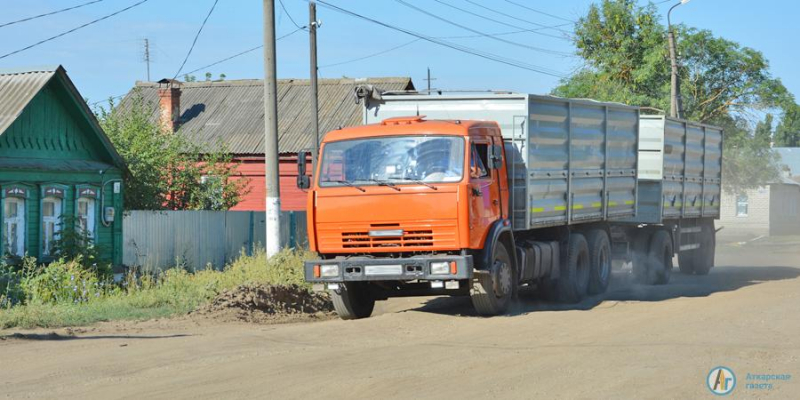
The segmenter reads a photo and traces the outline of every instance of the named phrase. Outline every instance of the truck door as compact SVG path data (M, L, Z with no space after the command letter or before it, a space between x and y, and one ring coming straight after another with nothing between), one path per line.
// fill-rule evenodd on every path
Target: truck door
M469 171L470 177L470 244L473 249L482 247L484 237L491 223L499 218L499 200L497 190L494 186L496 172L489 169L488 158L490 142L488 138L474 138L471 144L470 153L470 167Z

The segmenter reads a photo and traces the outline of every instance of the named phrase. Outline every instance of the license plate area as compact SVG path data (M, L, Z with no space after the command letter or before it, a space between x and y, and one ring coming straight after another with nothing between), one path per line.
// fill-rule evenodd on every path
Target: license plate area
M395 275L403 275L403 265L397 264L392 264L390 265L365 265L364 270L365 275L370 276Z

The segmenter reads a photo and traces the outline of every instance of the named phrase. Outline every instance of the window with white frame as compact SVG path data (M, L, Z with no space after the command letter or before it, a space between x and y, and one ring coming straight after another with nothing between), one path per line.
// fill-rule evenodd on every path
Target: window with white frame
M77 224L78 232L83 235L84 234L91 238L93 237L95 224L95 199L91 198L79 198L77 201Z
M4 253L14 256L21 257L25 255L25 198L5 197L3 204L4 211L3 218L3 243Z
M42 241L41 245L42 247L41 251L43 256L52 256L55 243L58 238L58 234L61 228L62 200L56 197L45 197L42 201L42 222L41 235Z
M738 194L736 202L736 213L737 217L748 217L748 210L749 200L747 194Z

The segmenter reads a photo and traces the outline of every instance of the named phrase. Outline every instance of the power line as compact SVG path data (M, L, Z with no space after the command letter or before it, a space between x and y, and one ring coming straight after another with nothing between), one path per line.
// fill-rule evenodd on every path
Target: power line
M211 67L230 60L252 52L257 50L263 48L263 44L262 44L236 54L225 58L208 65L201 67L186 73L188 75ZM292 35L298 31L303 30L307 28L306 26L301 26L303 27L299 27L293 31L277 38L276 41L280 40Z
M123 12L133 8L146 2L150 0L141 0L141 1L112 13L79 26L69 30L43 40L22 48L0 56L0 59L25 51L40 45L56 39L76 31L104 20L110 18Z
M301 27L292 17L291 15L286 8L283 2L283 0L279 0L279 3L284 13L290 20L295 27L299 29L305 29L305 26Z
M320 66L319 68L324 68L346 64L363 60L378 56L387 53L410 45L423 39L418 38L400 45L378 52L374 53L364 56L349 60Z
M509 3L536 13L551 17L557 19L573 23L578 22L573 20L565 18L555 15L539 10L526 6L510 0L504 0Z
M566 31L555 26L549 27L545 25L524 19L487 7L472 0L463 0L469 3L489 11L515 20L536 26L555 30L563 33L569 35L572 33L567 31ZM564 24L560 25L563 26Z
M337 6L322 0L316 0L317 3L335 11L355 17L384 27L390 29L404 33L438 45L486 59L518 68L560 78L564 78L563 74L551 69L500 56L495 54L456 44L415 32L411 31L407 29L391 25Z
M176 79L183 69L191 54L196 44L199 37L205 26L207 22L214 10L219 0L214 0L213 4L196 34L189 50L180 67L173 78L173 80Z
M70 7L46 13L24 18L19 20L9 22L0 24L0 28L19 23L25 22L44 17L57 14L79 8L89 5L104 1L105 0L94 0L85 3Z
M533 29L528 29L491 18L484 15L478 14L462 8L444 2L439 0L434 0L443 5L474 16L480 18L484 19L503 25L511 27L522 30L522 31L529 32L544 36L558 39L563 40L568 40L562 36L553 35L546 33L538 32L545 29L557 28L564 25L552 26L552 27L539 24L535 24L541 28ZM533 24L535 23L529 22ZM564 32L568 34L568 32Z
M493 36L481 31L469 27L455 22L427 11L411 4L403 0L394 0L397 2L405 6L443 22L447 23L491 39L519 47L541 52L556 55L571 55L567 53L527 45Z
M390 52L410 45L423 39L418 38L402 44L374 53L364 56L340 62L338 62L321 66L318 68L324 68L346 64L366 59L385 54ZM470 38L483 37L483 35L460 35L458 36L438 36L437 39L455 39ZM489 34L492 36L496 36L514 34L529 32L530 30L524 29L526 30L521 30Z

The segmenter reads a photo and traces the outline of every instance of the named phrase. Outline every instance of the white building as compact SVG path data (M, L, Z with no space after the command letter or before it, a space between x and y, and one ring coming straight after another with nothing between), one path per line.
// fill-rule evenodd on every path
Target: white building
M720 235L730 236L751 237L771 235L800 235L800 165L800 148L773 148L781 156L782 162L786 167L784 174L777 182L773 182L765 186L736 194L723 193L720 219L717 223L717 227L724 227Z

